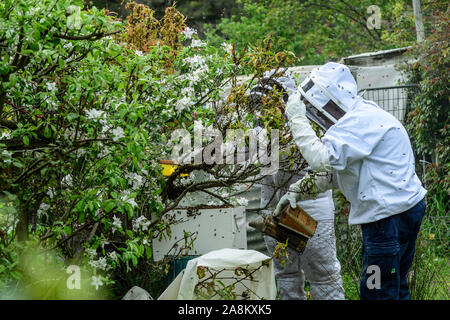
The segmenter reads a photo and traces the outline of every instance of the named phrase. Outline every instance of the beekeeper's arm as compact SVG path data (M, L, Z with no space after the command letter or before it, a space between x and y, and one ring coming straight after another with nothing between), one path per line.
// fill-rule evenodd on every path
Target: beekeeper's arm
M332 170L329 159L329 155L326 147L318 137L312 128L309 121L306 117L306 105L300 100L301 95L298 91L290 97L287 104L285 113L288 119L288 125L290 126L293 137L302 155L312 169L317 172L331 172Z
M317 137L306 116L306 108L304 104L300 99L300 92L291 96L287 104L286 113L289 125L295 141L302 155L312 169L317 172L322 172L322 174L317 174L314 180L307 182L301 180L289 187L290 191L281 198L273 215L278 215L286 204L290 203L294 209L297 200L315 199L315 191L322 192L337 186L332 172L343 170L352 162L363 158L370 154L376 141L380 139L379 131L368 128L353 128L355 120L350 117L346 119L341 119L340 123L333 126L327 131L322 141Z

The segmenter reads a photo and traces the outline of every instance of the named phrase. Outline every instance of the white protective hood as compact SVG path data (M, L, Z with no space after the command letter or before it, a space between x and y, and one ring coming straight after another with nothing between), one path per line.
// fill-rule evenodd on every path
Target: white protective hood
M306 114L308 118L321 126L326 131L341 118L347 112L352 109L355 104L362 99L357 94L357 85L348 67L344 65L332 62L330 62L318 68L313 69L311 73L302 83L298 88L306 105Z

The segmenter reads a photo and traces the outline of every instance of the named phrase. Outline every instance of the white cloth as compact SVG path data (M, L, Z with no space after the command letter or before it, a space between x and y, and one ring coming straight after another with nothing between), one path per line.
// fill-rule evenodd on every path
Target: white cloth
M304 141L313 140L310 131L302 116L296 117L289 124L302 154L310 156L309 159L305 157L311 167L315 168L322 167L327 171L336 170L337 181L341 190L351 205L349 220L350 225L369 223L406 211L422 200L426 193L415 172L413 153L408 135L401 123L390 114L380 108L373 102L365 100L355 95L356 82L345 66L334 63L323 65L316 73L321 75L320 69L327 70L320 79L322 90L315 92L314 99L323 103L331 96L340 105L345 106L347 113L328 129L321 141L314 140L315 148ZM323 154L314 157L314 148L322 151L324 146L327 151L331 169L323 166L317 161L323 161ZM305 133L308 138L301 138Z
M181 273L157 300L171 300L171 299L184 300L203 299L195 294L195 287L199 282L198 267L208 267L211 271L227 269L216 277L216 285L221 287L217 280L222 281L225 285L229 285L232 280L224 279L220 277L235 277L235 268L242 267L252 271L259 268L259 270L252 274L253 281L247 280L242 281L243 284L237 283L233 291L239 294L246 289L245 285L251 290L249 300L263 299L274 300L276 297L276 285L274 275L273 260L269 257L255 250L249 250L231 249L228 248L212 251L197 258L190 260L182 274ZM262 262L269 259L268 263L260 268ZM220 298L217 294L213 299L218 299ZM207 272L205 276L210 276Z

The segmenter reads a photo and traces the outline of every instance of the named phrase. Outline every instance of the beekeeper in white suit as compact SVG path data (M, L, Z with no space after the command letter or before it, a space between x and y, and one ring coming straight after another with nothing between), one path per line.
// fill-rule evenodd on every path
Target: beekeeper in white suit
M305 279L309 281L311 297L315 300L343 300L345 296L340 272L341 267L336 255L336 242L334 228L334 207L331 189L318 195L317 199L300 201L296 204L313 217L318 223L314 236L309 240L302 254L287 247L288 259L283 267L279 259L274 259L275 275L277 282L278 293L281 300L305 300ZM263 210L263 214L272 214L279 199L288 191L289 183L293 183L299 180L304 176L305 172L300 172L297 176L280 170L277 174L265 177L262 183L261 192L261 208L269 208ZM273 255L277 240L265 234L264 239L269 253Z
M318 223L315 234L308 242L302 254L287 247L288 259L283 267L279 259L274 259L274 270L277 281L278 295L281 300L306 300L305 282L306 278L310 285L310 290L313 300L343 300L345 296L340 272L341 268L336 255L336 242L334 230L334 206L331 189L319 194L317 199L300 201L297 204L315 219ZM260 204L263 215L272 214L279 200L288 190L289 185L300 180L306 173L306 170L295 174L280 170L276 174L265 176L261 185L261 199ZM252 89L252 95L264 95L275 86L286 93L285 100L297 90L294 79L286 70L282 77L273 77L273 70L265 73L262 84ZM273 255L277 240L268 236L263 236L269 253Z
M315 192L323 192L330 189L334 177L351 206L349 217L349 225L361 224L363 239L363 267L360 287L361 299L409 299L409 292L406 280L406 275L411 265L415 250L415 242L425 211L424 197L426 192L415 172L414 157L408 134L400 122L373 102L365 100L357 95L357 85L348 68L344 65L336 63L328 63L313 71L289 98L285 112L295 141L305 159L314 171L324 173L309 179L303 179L291 185L288 192L280 200L274 213L276 216L287 203L296 206L298 201L312 198ZM306 115L327 130L322 139L317 138Z

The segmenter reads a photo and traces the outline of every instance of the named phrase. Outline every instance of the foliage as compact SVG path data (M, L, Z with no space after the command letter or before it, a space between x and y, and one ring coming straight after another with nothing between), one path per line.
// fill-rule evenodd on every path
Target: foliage
M435 217L424 218L422 229L416 244L416 250L414 260L411 268L408 274L408 283L410 290L411 299L416 300L446 300L450 299L450 293L448 289L448 282L450 277L450 273L448 261L448 248L446 254L442 255L442 251L436 250L436 242L440 241L429 231L433 229L441 222ZM445 239L448 239L448 233Z
M159 19L164 16L164 12L166 8L176 4L178 10L184 14L188 19L189 26L198 30L199 34L203 33L203 23L216 24L221 17L229 17L236 7L238 6L234 0L197 1L187 0L180 0L176 1L170 0L138 0L137 3L145 5L154 10L156 19ZM85 1L91 3L98 8L104 8L109 10L118 14L118 16L124 19L128 16L129 12L125 7L126 5L123 0L93 0L89 1Z
M420 90L414 97L412 101L412 109L408 118L408 128L414 139L414 146L418 152L433 160L433 163L428 165L426 169L425 181L428 191L428 202L431 214L436 215L440 212L445 215L448 210L450 187L449 169L450 163L450 138L448 131L449 114L448 110L449 100L449 87L448 83L449 73L448 44L449 22L449 7L441 8L442 4L437 3L431 7L433 13L430 34L425 40L412 48L409 53L412 59L404 67L410 82L419 84Z
M352 226L348 225L349 202L345 198L341 192L336 190L333 194L336 206L335 223L335 229L337 258L341 265L341 273L346 299L351 300L359 300L360 285L360 281L362 266L362 238L360 226Z
M0 272L5 285L14 280L9 277L24 273L21 256L28 250L14 252L14 245L26 243L30 237L38 241L37 248L56 249L63 259L62 265L78 264L91 271L96 287L119 282L118 287L146 283L153 272L165 270L164 263L152 263L152 239L172 236L170 226L177 221L168 214L188 195L202 190L213 195L219 204L236 205L235 187L257 183L261 165L248 160L245 164L230 165L221 163L182 164L168 179L161 174L160 160L169 159L176 144L172 134L178 130L192 136L195 122L205 128L214 124L222 137L226 137L226 129L246 129L259 121L258 115L273 114L270 120L273 128L284 129L282 112L273 106L280 105L281 93L275 91L260 105L250 105L246 93L264 71L293 61L291 53L273 53L269 40L264 47L238 52L232 47L219 50L198 39L196 31L186 27L184 16L173 7L167 8L165 17L158 21L150 9L133 3L128 5L132 12L126 24L110 15L93 7L78 11L73 6L84 7L81 0L3 1L0 5L0 96L1 158L0 184L6 198L1 208L1 216L6 222L1 227L2 244L0 253L8 269ZM305 165L289 139L284 138L281 149L294 155L296 164ZM197 181L193 178L198 171L205 171L208 181ZM251 76L243 81L236 77L244 68ZM176 248L180 254L189 249L187 245ZM201 142L212 141L207 135ZM180 173L192 174L184 179Z
M285 50L293 52L301 58L301 64L320 64L330 60L337 60L345 55L409 45L415 40L414 23L410 1L380 1L376 2L381 14L380 28L370 28L367 23L373 13L367 11L370 6L376 4L372 1L295 1L241 0L242 12L237 13L229 18L223 18L217 26L208 28L207 37L217 45L225 39L236 44L237 48L242 48L248 43L257 43L270 34L273 36L274 48L278 51Z

